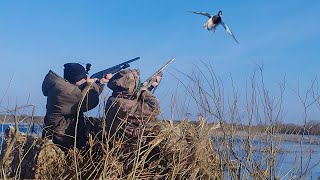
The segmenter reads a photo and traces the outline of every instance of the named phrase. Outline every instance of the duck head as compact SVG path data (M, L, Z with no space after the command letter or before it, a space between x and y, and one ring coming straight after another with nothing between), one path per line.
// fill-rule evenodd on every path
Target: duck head
M222 12L221 9L218 13L218 16L221 17L222 16Z

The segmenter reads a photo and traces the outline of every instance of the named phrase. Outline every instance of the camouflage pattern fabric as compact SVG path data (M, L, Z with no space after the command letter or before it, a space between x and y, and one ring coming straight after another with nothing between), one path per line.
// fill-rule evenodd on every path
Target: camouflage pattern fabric
M158 101L154 95L148 90L140 92L138 92L138 88L140 84L140 74L139 70L135 69L131 70L129 69L118 72L109 82L108 87L113 91L112 96L108 99L105 110L106 114L106 121L107 137L110 139L118 138L117 139L121 138L125 140L133 140L137 138L142 132L144 127L149 123L155 120L160 113L160 106Z

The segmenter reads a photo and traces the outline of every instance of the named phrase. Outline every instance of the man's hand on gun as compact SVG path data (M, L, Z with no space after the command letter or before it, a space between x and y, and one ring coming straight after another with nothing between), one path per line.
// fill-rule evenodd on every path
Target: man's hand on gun
M154 82L152 84L153 87L157 87L159 84L161 80L162 76L158 75L156 77L155 75Z
M141 82L140 90L145 90L147 89L151 91L153 90L152 94L153 93L154 93L161 80L164 71L169 64L173 62L174 58L171 59L166 63L158 70L151 76L145 81L142 84Z
M154 77L153 77L152 81L153 81L150 87L144 87L146 86L141 87L141 90L145 90L149 89L150 91L154 88L156 88L159 84L161 80L163 74L159 74L157 75Z
M100 78L100 83L103 84L108 83L106 82L110 82L108 81L112 78L112 74L110 73L108 74L104 77L101 79Z
M106 84L104 83L110 82L108 81L112 78L112 74L110 73L106 75L101 79L98 81L102 84ZM87 78L87 80L86 81L90 83L96 82L98 79L99 78Z

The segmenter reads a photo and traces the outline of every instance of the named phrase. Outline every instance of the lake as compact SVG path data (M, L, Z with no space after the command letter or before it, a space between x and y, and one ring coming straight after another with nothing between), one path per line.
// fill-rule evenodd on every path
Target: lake
M282 146L282 150L285 152L280 154L278 157L278 163L279 161L278 169L280 169L281 173L280 172L281 177L284 177L287 172L292 171L298 171L302 157L303 166L305 167L306 164L309 163L309 167L315 166L310 171L307 175L306 174L307 179L316 179L320 178L320 163L318 163L320 160L320 145L312 145L304 143L303 143L300 148L300 143L288 142L283 142ZM288 179L288 177L287 177L283 179ZM302 155L301 157L301 153L302 151Z
M19 124L19 131L22 132L26 133L27 132L34 134L38 134L41 135L41 127L37 126L39 125L34 125L34 126L30 128L30 125L28 124ZM3 138L3 134L4 134L6 129L11 125L12 126L14 126L14 124L4 124L0 125L0 144L2 145Z

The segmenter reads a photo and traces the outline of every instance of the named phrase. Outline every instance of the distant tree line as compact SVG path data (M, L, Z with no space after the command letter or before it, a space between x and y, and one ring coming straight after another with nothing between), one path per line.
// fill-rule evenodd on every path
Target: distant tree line
M320 135L320 121L318 121L312 120L314 121L310 121L304 125L300 125L291 123L278 123L274 125L275 127L276 133L284 134L288 134L307 135ZM260 125L253 125L250 127L251 131L260 132L262 133L268 131L266 130L270 129L270 125L258 124ZM236 128L236 131L248 131L249 127L248 125L238 124L232 124L229 123L225 124L225 127L229 127L233 126L233 128ZM192 121L191 123L196 125L200 123L197 121ZM180 121L175 121L178 122Z
M290 123L291 124L279 124L277 125L279 134L280 133L287 134L298 134L303 135L301 134L308 135L320 135L320 122L318 121L311 121L303 125L298 125Z
M314 121L310 121L304 125L300 125L291 123L278 123L274 125L277 133L284 134L313 135L320 135L320 121L318 121L312 120ZM27 115L21 115L20 114L19 119L23 123L31 123L29 124L35 123L42 124L43 122L43 116L36 116L32 117ZM11 115L0 114L0 122L3 123L14 123L14 117ZM269 125L260 124L258 125L252 125L251 127L251 131L264 132L268 129ZM248 131L249 126L248 125L238 124L224 124L227 126L231 126L235 127L238 131ZM197 121L188 121L194 125L198 125L200 123ZM179 123L180 121L175 120L174 123Z
M274 125L277 133L284 134L289 134L308 135L320 135L320 122L318 121L309 121L309 122L303 125L301 125L290 123L278 123ZM265 132L270 126L261 124L260 125L256 125L251 127L252 130L261 132ZM248 128L248 127L246 124L245 127L246 131Z
M17 116L17 117L19 121L19 123L25 123L30 124L35 123L42 124L43 122L43 118L45 117L41 116L32 116L34 117L27 115L21 115ZM0 114L0 120L1 124L12 123L14 123L14 116L12 115L4 114Z

